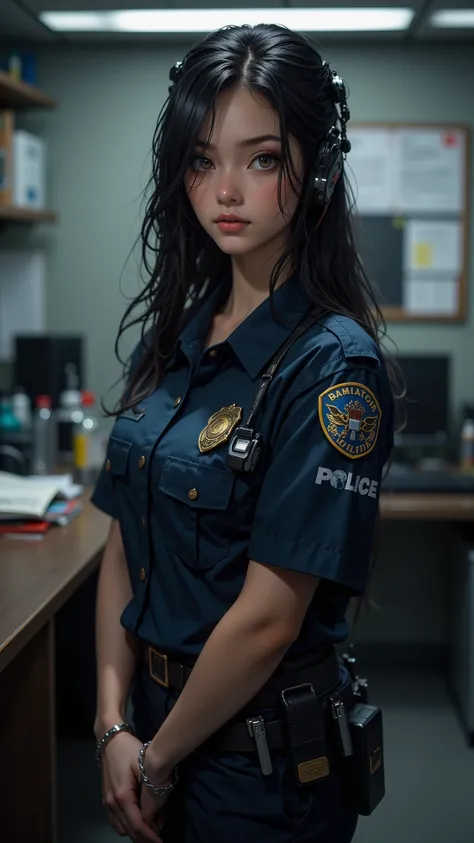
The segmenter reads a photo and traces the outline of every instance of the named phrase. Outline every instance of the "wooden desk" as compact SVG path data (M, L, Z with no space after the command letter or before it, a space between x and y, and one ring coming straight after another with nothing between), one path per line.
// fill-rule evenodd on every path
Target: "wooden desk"
M0 809L1 839L17 843L54 843L57 839L56 816L56 757L54 695L54 615L58 610L98 565L108 532L109 518L98 511L86 500L84 513L66 528L51 529L43 541L35 542L0 539L0 546Z
M16 843L56 843L56 763L54 693L54 615L99 564L110 521L86 500L84 513L66 528L52 529L40 543L0 539L0 818L2 839ZM383 519L474 522L474 495L454 495L384 493L380 502Z
M386 520L408 520L431 521L460 522L474 522L474 494L443 493L411 493L387 492L382 494L380 505L381 517Z

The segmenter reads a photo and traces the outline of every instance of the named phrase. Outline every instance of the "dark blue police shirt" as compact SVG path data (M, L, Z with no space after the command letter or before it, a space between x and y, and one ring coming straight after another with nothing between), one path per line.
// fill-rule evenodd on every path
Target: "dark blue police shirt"
M109 440L106 461L92 498L95 505L119 521L133 594L120 619L126 629L170 655L197 656L217 623L237 599L243 586L249 559L268 565L310 574L321 579L291 654L307 653L324 642L344 640L347 636L345 614L350 596L364 592L370 562L382 471L392 446L392 401L385 368L376 344L353 319L336 315L325 316L291 346L271 384L255 425L267 448L254 474L240 476L226 465L227 443L203 454L198 447L199 436L214 413L233 404L242 409L244 423L254 402L260 375L308 309L309 301L294 277L274 291L274 315L268 298L222 343L204 348L214 314L229 293L225 285L210 294L181 334L158 389L140 403L138 415L126 411L117 418ZM144 346L138 346L133 355L136 363Z

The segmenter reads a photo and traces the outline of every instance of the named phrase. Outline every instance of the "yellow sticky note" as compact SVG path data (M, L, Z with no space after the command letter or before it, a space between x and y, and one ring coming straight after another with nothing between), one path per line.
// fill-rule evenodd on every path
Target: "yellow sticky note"
M414 245L414 268L430 268L433 264L433 247L431 243L427 242L420 242Z

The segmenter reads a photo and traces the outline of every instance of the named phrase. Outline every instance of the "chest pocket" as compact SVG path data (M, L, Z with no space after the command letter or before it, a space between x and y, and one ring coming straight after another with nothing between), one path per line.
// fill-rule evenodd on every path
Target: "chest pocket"
M105 465L112 481L119 514L124 506L125 512L129 510L131 501L133 501L133 496L131 493L131 485L128 478L130 455L132 443L110 435L107 450L107 457Z
M228 555L230 543L230 520L227 514L231 494L235 478L231 472L201 463L170 456L165 461L159 487L166 497L160 503L164 507L162 521L165 544L177 554L188 567L202 570L209 569Z
M112 477L123 477L127 472L131 443L127 441L111 436L108 443L106 467Z

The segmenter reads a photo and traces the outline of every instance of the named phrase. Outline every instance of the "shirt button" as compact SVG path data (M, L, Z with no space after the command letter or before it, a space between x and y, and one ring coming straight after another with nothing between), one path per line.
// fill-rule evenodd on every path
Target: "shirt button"
M174 407L178 407L182 401L182 397L178 396L174 401Z
M142 515L141 518L141 524L143 528L146 528L146 519L145 515Z
M141 455L138 461L138 465L139 469L141 469L145 466L146 462L146 460L145 456Z
M218 353L217 349L211 349L209 352L209 357L214 358L216 357Z
M196 488L192 488L188 493L188 498L191 500L195 500L198 498L199 494L198 490Z
M140 581L145 581L146 577L146 572L144 568L141 568L139 575Z
M105 464L105 468L107 472L110 471L111 467L111 464L110 459L107 459Z

